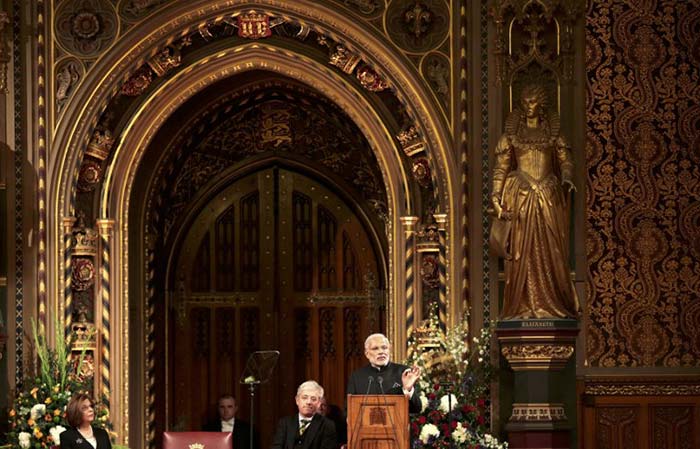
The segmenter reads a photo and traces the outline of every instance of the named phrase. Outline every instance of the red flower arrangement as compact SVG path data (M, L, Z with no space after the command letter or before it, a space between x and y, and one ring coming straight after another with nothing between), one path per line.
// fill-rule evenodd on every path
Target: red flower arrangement
M421 366L423 372L420 380L422 411L411 418L411 447L415 449L424 448L447 449L506 449L508 444L488 434L487 417L489 412L488 389L493 375L489 355L491 335L490 330L482 330L479 337L471 340L472 352L468 338L467 319L444 335L434 319L425 326L418 328L409 341L409 356L405 364Z

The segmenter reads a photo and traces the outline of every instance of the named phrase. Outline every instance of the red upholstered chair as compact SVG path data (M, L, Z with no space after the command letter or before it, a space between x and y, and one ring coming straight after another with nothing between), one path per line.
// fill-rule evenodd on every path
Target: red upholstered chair
M163 438L163 449L232 449L232 432L169 432L165 431Z

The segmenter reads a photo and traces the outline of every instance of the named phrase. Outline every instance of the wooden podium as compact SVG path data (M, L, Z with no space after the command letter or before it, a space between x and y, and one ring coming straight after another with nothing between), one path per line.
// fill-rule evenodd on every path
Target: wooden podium
M409 429L408 398L403 395L348 395L347 399L348 407L348 449L409 449Z

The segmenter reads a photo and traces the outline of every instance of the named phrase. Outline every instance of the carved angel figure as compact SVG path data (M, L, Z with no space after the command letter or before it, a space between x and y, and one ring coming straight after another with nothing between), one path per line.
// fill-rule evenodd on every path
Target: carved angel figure
M492 225L491 244L505 253L505 277L506 281L501 319L556 318L572 318L577 316L579 308L578 301L569 273L568 260L568 196L575 188L573 181L573 163L569 147L563 137L559 135L559 118L555 113L547 115L547 93L541 85L528 85L521 92L520 108L516 108L507 119L506 130L496 146L492 185L492 203L496 217Z

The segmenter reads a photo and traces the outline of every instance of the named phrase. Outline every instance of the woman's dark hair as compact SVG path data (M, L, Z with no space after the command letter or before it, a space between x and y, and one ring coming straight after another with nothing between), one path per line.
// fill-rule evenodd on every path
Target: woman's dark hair
M82 422L83 412L80 407L82 402L87 399L92 407L94 407L94 402L91 397L91 396L86 393L75 393L71 398L66 408L66 419L69 425L73 427L79 427Z

